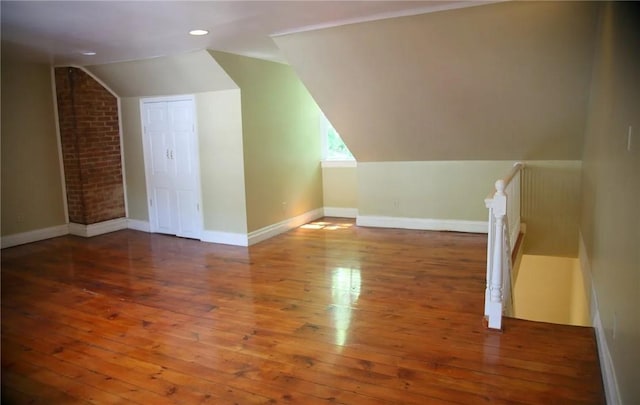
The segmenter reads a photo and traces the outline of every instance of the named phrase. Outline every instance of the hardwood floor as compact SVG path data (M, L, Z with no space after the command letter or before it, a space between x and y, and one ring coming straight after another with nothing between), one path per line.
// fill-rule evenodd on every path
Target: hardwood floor
M249 248L225 246L133 231L122 231L87 239L69 236L2 250L2 403L268 404L273 403L312 404L436 404L441 403L602 404L604 399L593 329L506 319L504 333L486 330L482 325L486 236L456 233L360 228L351 221L326 218L324 224L300 228Z

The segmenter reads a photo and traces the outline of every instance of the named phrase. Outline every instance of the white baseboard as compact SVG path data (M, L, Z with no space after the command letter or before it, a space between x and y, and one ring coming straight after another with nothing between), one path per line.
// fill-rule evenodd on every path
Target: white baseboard
M590 318L593 320L598 311L592 283L592 275L588 256L582 234L579 230L578 241L578 256L579 264L583 280L583 286L585 293L589 300L589 310Z
M130 229L149 233L150 231L150 225L148 221L139 220L131 219L127 219L127 228Z
M356 221L357 226L374 227L422 230L451 231L473 233L488 233L488 223L485 221L449 220L422 218L375 216L358 215Z
M225 244L239 246L248 246L248 239L246 234L224 232L204 230L201 233L200 240L204 242L213 243ZM148 221L137 220L131 219L127 219L127 225L129 230L130 229L150 233L150 225Z
M596 311L592 320L596 333L598 352L605 391L606 403L609 405L620 405L620 395L618 390L618 386L612 359L608 345L606 340L605 331L600 318L599 311ZM592 294L596 294L594 290Z
M249 243L247 234L213 231L203 230L201 234L201 241L205 242L214 243L224 244L238 246L248 246Z
M275 224L270 225L249 233L248 238L248 245L250 246L297 227L309 222L323 217L324 213L324 208L319 208L289 219L285 220Z
M328 217L347 218L357 218L358 214L358 208L330 207L324 207L324 216Z
M21 233L3 236L0 243L1 248L6 248L43 240L66 235L69 233L69 226L66 224Z
M590 262L582 234L583 233L579 232L579 249L578 254L585 287L590 295L590 309L592 324L596 333L597 344L603 382L605 391L606 403L609 405L617 405L621 403L619 390L613 362L607 341L605 331L601 320L596 290L593 284Z
M85 237L91 237L108 233L120 230L127 229L128 226L126 218L119 218L92 224L86 225L74 223L69 223L69 233L73 235Z

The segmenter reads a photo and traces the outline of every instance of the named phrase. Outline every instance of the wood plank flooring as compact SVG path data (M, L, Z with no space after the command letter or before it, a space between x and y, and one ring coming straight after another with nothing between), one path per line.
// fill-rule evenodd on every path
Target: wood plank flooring
M297 229L246 249L133 231L121 231L88 239L68 236L2 250L2 403L279 404L508 404L603 404L604 399L593 329L506 319L504 333L486 330L482 322L485 276L486 236L456 233L360 228L348 220L326 218L318 224Z

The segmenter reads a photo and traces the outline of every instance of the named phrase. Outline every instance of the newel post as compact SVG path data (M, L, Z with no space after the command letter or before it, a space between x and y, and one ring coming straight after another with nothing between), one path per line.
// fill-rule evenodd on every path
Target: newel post
M498 180L495 184L496 192L493 198L492 210L495 220L494 238L492 262L489 289L489 294L490 298L488 316L488 327L494 329L501 329L501 325L503 309L503 258L502 260L504 245L504 220L506 213L506 203L505 184L503 180Z

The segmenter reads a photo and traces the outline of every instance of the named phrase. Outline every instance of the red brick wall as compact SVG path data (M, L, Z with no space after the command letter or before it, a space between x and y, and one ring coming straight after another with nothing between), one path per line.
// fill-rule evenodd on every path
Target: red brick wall
M82 224L91 224L125 216L124 200L117 99L90 76L80 69L68 67L55 68L55 77L58 112L70 222Z

